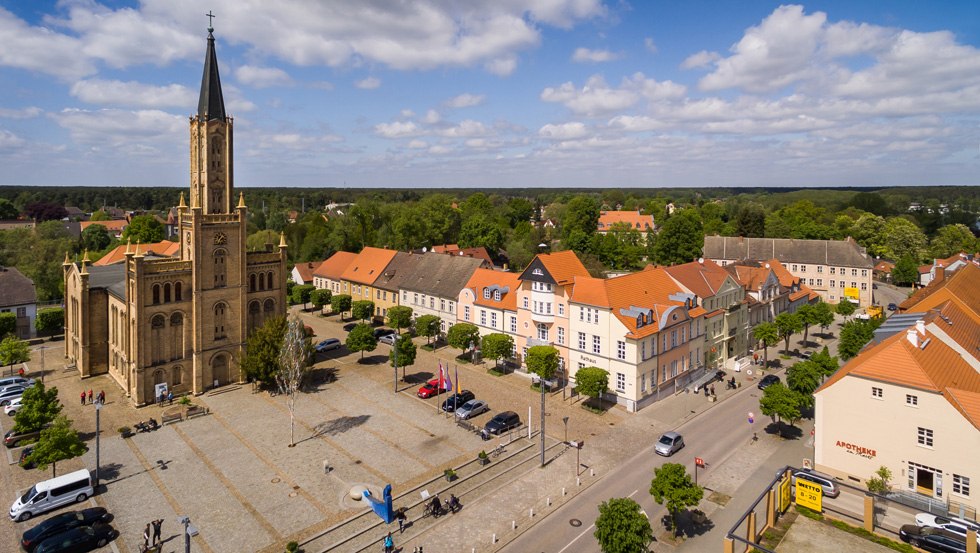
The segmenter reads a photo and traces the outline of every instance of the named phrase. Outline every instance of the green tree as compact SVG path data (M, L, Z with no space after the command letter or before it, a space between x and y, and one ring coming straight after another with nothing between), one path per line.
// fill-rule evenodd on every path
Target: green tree
M808 341L808 332L811 325L817 324L817 314L815 304L804 304L797 309L796 314L799 318L803 328L803 341L804 347L807 347Z
M884 232L886 253L886 258L897 259L907 255L918 261L922 259L926 249L926 236L915 223L903 217L893 217L886 221Z
M291 293L291 298L294 304L298 304L302 305L304 310L306 310L306 305L310 302L313 291L317 288L312 284L305 284L303 285L297 285L292 288Z
M58 390L56 386L46 390L44 383L38 382L24 391L21 402L21 408L15 413L13 430L17 432L31 432L41 429L46 425L54 421L61 412L63 407L58 397Z
M400 334L402 328L408 328L411 326L413 314L413 308L406 306L395 306L388 309L387 314L389 326L396 328Z
M660 467L654 469L654 475L649 492L658 504L665 505L673 519L673 527L677 529L677 516L685 508L697 506L702 499L704 494L703 488L694 483L682 464L674 463L666 463Z
M339 294L331 297L330 303L332 311L341 315L341 319L343 320L343 314L351 310L352 304L352 297L347 294Z
M804 327L801 319L797 314L785 312L778 315L774 321L776 326L778 335L785 341L785 354L790 355L789 344L792 334L799 332Z
M735 223L735 233L737 236L750 237L765 237L765 210L761 205L755 204L750 204L741 207L736 214Z
M441 319L435 315L427 314L416 317L414 327L416 335L424 336L427 340L427 344L429 344L432 337L438 336L441 330Z
M841 315L846 318L853 314L857 310L854 304L846 299L843 299L835 305L834 309L837 314Z
M594 536L598 542L602 553L640 553L648 551L649 544L653 541L653 530L646 515L641 512L640 504L629 498L613 498L603 502L598 506L599 514L596 520Z
M282 349L287 329L287 322L285 317L274 317L265 321L263 325L253 330L246 340L245 350L238 360L239 366L246 377L270 387L275 385L275 376L280 367L279 354Z
M57 308L47 308L38 310L35 322L35 328L37 332L43 335L59 333L64 329L64 309L59 307Z
M88 219L91 221L107 221L112 219L105 211L100 209L92 213L91 217Z
M377 339L374 334L372 327L365 323L358 323L351 331L348 335L345 343L349 351L354 352L361 352L360 360L363 360L364 351L374 351L377 346Z
M830 355L828 347L826 345L821 351L814 354L811 359L820 369L822 377L828 377L834 374L839 369L839 362L838 357Z
M871 479L867 480L867 487L870 492L881 494L885 494L891 491L891 486L890 482L892 477L892 471L886 466L882 465L875 472Z
M529 222L534 216L535 211L534 204L525 198L512 198L507 202L506 216L510 227L513 228L519 223L524 222Z
M930 243L930 253L933 258L946 258L951 256L960 252L975 253L978 247L977 239L966 225L962 224L952 224L939 228Z
M14 220L19 216L19 212L12 202L6 198L0 198L0 220Z
M830 304L820 301L813 306L812 324L817 324L824 332L834 323L834 313L833 308Z
M417 353L417 349L409 334L399 334L390 352L389 357L391 363L403 369L402 378L405 379L405 370L407 366L414 365Z
M373 316L375 309L375 305L373 301L367 300L359 300L352 303L351 309L352 317L358 320L364 321L369 319Z
M105 226L96 224L88 226L81 234L81 245L86 250L95 252L104 250L112 243L113 239Z
M0 343L0 365L6 365L10 367L10 374L13 374L13 365L21 363L25 363L31 359L30 351L28 343L13 336L6 336Z
M125 242L128 240L134 243L138 242L143 244L161 242L165 237L165 231L163 225L158 219L151 215L139 215L132 218L122 233L121 240Z
M495 361L495 366L499 367L499 360L509 358L512 354L514 346L514 341L512 337L503 333L493 333L482 337L481 349L484 357Z
M753 328L753 336L756 341L763 344L764 356L764 367L768 367L768 348L778 342L779 338L779 333L776 324L771 322L763 322Z
M449 345L465 352L475 345L479 345L480 337L478 328L472 323L461 322L453 325L448 329L446 339Z
M39 439L31 454L27 456L27 461L34 463L39 470L45 470L50 463L52 467L52 477L56 477L56 462L74 458L85 454L86 448L76 431L72 428L71 422L65 415L59 415L51 427L41 431Z
M694 260L701 256L704 242L704 234L701 222L695 209L687 209L676 212L663 224L651 249L651 259L654 263L662 265L673 265L686 263Z
M786 373L787 385L789 389L799 394L803 400L802 407L810 407L813 403L813 393L822 382L823 374L823 368L815 362L811 360L806 360L795 364L788 369Z
M16 331L16 314L12 312L0 312L0 337L6 337L10 335L14 335Z
M576 195L566 204L563 216L560 220L562 235L566 242L576 233L581 233L582 237L576 240L586 240L597 231L600 211L598 202L592 197L584 195Z
M528 371L535 374L544 380L551 380L555 375L559 366L559 354L557 349L551 346L533 346L527 350L525 361Z
M576 390L589 398L594 399L598 398L601 402L602 396L608 391L609 377L608 371L597 367L591 366L578 369L575 375Z
M781 383L777 382L766 387L760 400L760 410L763 414L772 418L773 422L778 425L782 434L782 421L788 421L792 427L801 416L800 408L801 404L801 396Z
M887 255L887 249L885 246L885 218L868 213L859 217L851 227L852 236L861 246L865 247L870 255L877 256Z
M504 235L498 225L487 215L481 214L468 218L462 225L460 232L458 243L460 247L477 247L481 246L487 249L491 255L496 255L503 245L504 241Z
M314 307L316 309L322 313L322 308L326 305L330 304L332 297L332 292L328 289L316 289L311 292L310 300Z
M848 322L843 325L840 332L840 337L838 345L838 352L841 358L846 361L856 356L873 337L874 331L880 323L879 318L866 321L858 320Z
M246 246L249 251L264 251L269 248L275 247L280 242L280 236L278 232L271 230L261 230L249 235L246 239Z
M910 255L906 255L899 259L896 263L891 272L892 280L893 283L900 286L910 286L918 283L919 279L918 264L917 260Z

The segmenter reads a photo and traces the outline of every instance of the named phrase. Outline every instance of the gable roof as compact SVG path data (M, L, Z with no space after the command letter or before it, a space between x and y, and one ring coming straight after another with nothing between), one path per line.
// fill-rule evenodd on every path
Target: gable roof
M345 269L340 278L344 280L361 284L372 285L380 277L387 266L394 258L397 252L393 250L371 247L365 247L349 265Z
M173 257L179 253L180 247L180 243L171 241L165 240L160 242L147 244L126 244L120 245L111 250L96 261L91 264L94 266L105 266L125 261L125 254L128 247L133 253L140 253L144 255L152 255L160 257Z
M357 258L357 254L350 252L342 251L338 251L318 265L313 272L314 276L326 278L338 281L343 273L353 260Z
M733 277L729 272L709 259L703 259L696 261L663 268L671 278L701 298L708 298L717 294L726 281ZM738 281L733 279L734 283L738 285Z
M312 262L303 262L295 264L294 268L305 283L310 283L313 279L313 273L320 263Z
M467 284L474 272L486 262L481 259L435 253L417 254L404 254L400 252L395 261L385 271L386 276L392 269L392 265L398 264L400 275L396 275L388 284L396 290L405 290L423 293L442 298L458 299L459 293ZM378 286L382 286L379 280Z
M976 316L980 316L980 269L969 262L950 276L935 279L925 287L918 290L899 305L900 312L924 312L938 306L946 301L954 301L963 309L972 313Z
M477 247L461 248L456 244L447 244L445 245L436 245L432 247L431 252L459 256L478 258L486 262L488 266L493 266L493 262L486 248L481 246Z
M645 231L654 228L654 220L652 215L647 214L643 214L638 211L602 211L599 216L598 223L598 231L603 232L611 230L612 226L617 223L624 223L634 230Z
M474 292L474 304L509 311L517 311L517 289L520 285L517 273L498 271L485 268L477 268L470 277L465 286ZM490 299L484 298L483 290L489 288L491 289ZM500 290L500 301L494 299L494 292Z
M0 266L0 306L4 307L24 305L36 303L36 290L33 281L21 273L17 268L13 267Z
M677 308L685 309L686 305L685 298L694 299L680 287L662 267L647 266L644 270L610 279L599 279L591 277L575 277L571 298L571 302L606 308L628 329L628 337L636 339L656 333L664 326L665 319ZM697 312L692 310L684 317L703 315L703 309L698 308ZM650 318L645 324L639 325L637 320L640 314Z
M535 268L539 266L545 269L558 286L571 284L576 276L590 276L587 270L572 249L558 252L538 254L521 274L519 278L524 281L526 275Z
M111 219L113 220L93 221L83 221L79 223L81 231L83 231L89 227L95 225L100 225L105 227L109 232L120 233L129 225L129 221L124 219Z
M740 261L723 267L734 277L736 281L743 285L747 290L755 292L760 291L771 274L778 279L771 267L755 262L750 262Z
M811 240L768 238L726 237L715 235L705 236L703 255L707 258L729 260L749 259L760 261L775 258L784 263L797 263L866 268L873 268L872 260L860 246L852 239L842 240Z

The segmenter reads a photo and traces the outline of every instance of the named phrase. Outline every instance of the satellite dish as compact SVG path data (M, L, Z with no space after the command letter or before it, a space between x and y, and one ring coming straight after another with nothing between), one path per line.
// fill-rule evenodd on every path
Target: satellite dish
M704 259L705 258L701 257L697 259L699 264L703 264L704 263Z
M422 249L423 253L426 253L427 251L427 247L423 247Z
M547 244L543 243L541 243L537 246L540 248L546 248L548 247Z
M767 269L771 268L770 267L770 266L767 262L765 265L766 270Z

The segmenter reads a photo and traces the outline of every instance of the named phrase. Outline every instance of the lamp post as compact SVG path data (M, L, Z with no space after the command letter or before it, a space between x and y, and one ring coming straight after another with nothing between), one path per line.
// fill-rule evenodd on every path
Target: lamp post
M394 383L394 392L396 395L398 391L398 387L397 383L398 379L397 374L397 362L399 353L398 350L398 344L401 338L399 335L399 338L395 340L393 347L393 352L392 359L394 375L393 381Z
M567 444L568 440L567 437L567 433L569 417L567 416L566 416L562 418L564 425L564 436L565 438L564 440Z
M190 553L190 539L191 535L190 528L190 521L189 517L185 516L178 516L177 521L179 524L183 524L184 528L184 533L185 553Z
M96 401L94 404L96 412L96 456L95 479L95 484L94 488L97 492L99 486L100 476L100 414L102 406L101 402Z

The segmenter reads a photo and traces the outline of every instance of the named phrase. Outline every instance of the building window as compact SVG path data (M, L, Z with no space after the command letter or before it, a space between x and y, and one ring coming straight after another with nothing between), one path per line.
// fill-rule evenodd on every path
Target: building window
M470 318L470 306L464 306L464 320L469 322Z
M417 305L419 302L419 297L418 293L413 293L413 304Z
M801 265L800 268L801 272L806 272L807 270L807 266L805 265Z
M856 277L858 273L857 269L852 269L851 271L851 275Z
M616 390L620 392L624 392L625 390L626 378L624 373L616 373Z
M642 392L646 392L647 387L646 382L646 373L641 373L641 390Z
M817 269L817 273L823 273L823 267L822 265L818 265L816 271Z
M593 353L600 354L601 352L601 341L600 336L594 334L593 338L593 342L592 349Z
M863 277L867 277L867 271L866 269L862 269L861 272L861 276Z
M908 406L917 407L918 403L918 399L916 395L908 394L906 396L906 403Z
M816 281L818 287L822 287L823 286L823 282L822 279L818 278Z
M152 288L152 304L160 304L160 293L161 289L159 284L154 284Z
M641 352L641 361L647 359L646 342L641 340L640 344Z
M617 341L617 359L624 360L626 359L626 343L623 341Z
M970 496L970 478L960 475L954 473L952 478L953 480L953 493L964 496Z
M867 290L867 283L863 282L862 281L861 286L860 284L861 290Z
M491 312L490 317L490 326L494 328L498 327L497 326L497 313L495 312Z
M933 430L921 427L918 427L917 434L917 441L919 445L923 445L928 447L932 447L934 442Z
M548 327L543 323L539 323L537 326L537 331L538 339L544 341L548 341Z
M798 265L794 264L793 264L791 268L791 269L793 272L797 272L798 270Z
M586 336L584 332L579 332L578 335L578 346L579 350L584 351L586 350Z
M517 330L517 319L515 316L511 316L510 319L510 332L516 334Z
M484 292L483 295L484 299L490 299L491 297L491 290L488 288L484 288Z
M501 299L501 294L500 290L495 290L493 296L494 301L500 301Z
M872 387L872 397L878 399L882 399L883 397L883 389L879 387Z
M836 274L836 268L834 267L830 267L830 274L832 275Z
M557 327L557 342L560 346L565 344L565 331L563 327Z
M524 296L522 304L524 309L527 309L529 306L529 301L527 296Z
M560 316L564 316L565 314L565 308L564 304L560 303L558 305L558 315Z
M485 310L481 309L480 312L480 325L482 326L486 326L486 319L487 319Z

